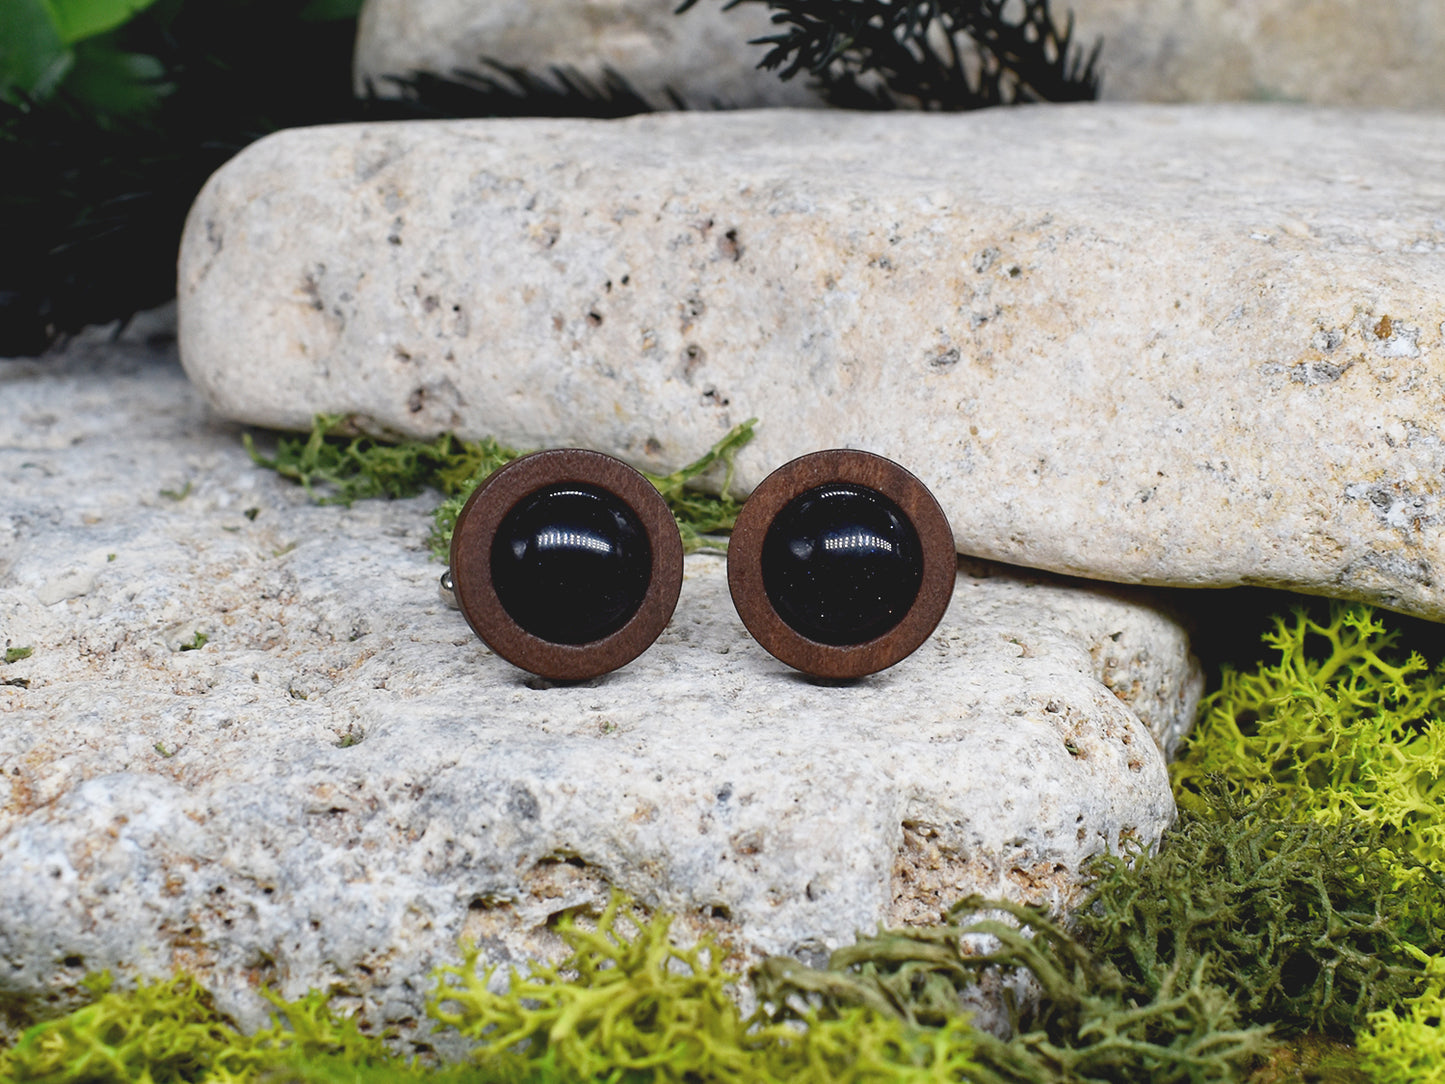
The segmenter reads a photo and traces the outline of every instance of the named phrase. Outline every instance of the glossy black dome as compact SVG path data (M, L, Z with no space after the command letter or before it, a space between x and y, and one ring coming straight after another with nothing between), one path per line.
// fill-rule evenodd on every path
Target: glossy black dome
M493 586L506 612L521 628L543 640L563 644L586 644L617 632L638 611L650 587L653 554L643 525L628 504L603 488L587 484L566 483L544 487L523 498L504 516L493 539L490 559Z
M922 548L913 525L893 501L871 488L846 482L820 486L795 497L774 518L765 535L761 555L762 584L775 611L797 633L816 642L839 646L858 645L881 636L899 623L917 598L923 575Z

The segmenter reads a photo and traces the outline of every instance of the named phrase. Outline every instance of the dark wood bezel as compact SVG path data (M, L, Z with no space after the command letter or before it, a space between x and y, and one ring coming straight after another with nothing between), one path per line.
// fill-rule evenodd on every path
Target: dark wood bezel
M472 629L498 655L519 668L552 680L585 680L621 667L645 651L668 625L680 593L683 570L682 544L676 522L662 497L646 478L623 462L605 454L581 449L556 449L523 456L492 474L472 495L459 513L452 539L450 561L456 603ZM648 590L637 612L621 629L599 640L577 645L548 642L523 629L504 611L491 578L491 546L500 523L518 502L538 489L564 482L586 483L604 489L629 505L641 521L652 549L652 572Z
M890 667L916 650L940 623L952 597L957 568L953 535L941 507L926 486L906 469L883 457L863 451L836 449L807 454L778 468L761 483L745 503L730 538L727 561L729 587L737 610L749 632L767 651L791 667L822 678L856 678ZM764 538L775 517L792 499L816 487L838 482L865 486L886 495L908 517L918 535L923 558L923 573L918 595L902 620L885 634L864 643L842 646L825 644L806 638L783 621L771 604L763 584L761 558Z

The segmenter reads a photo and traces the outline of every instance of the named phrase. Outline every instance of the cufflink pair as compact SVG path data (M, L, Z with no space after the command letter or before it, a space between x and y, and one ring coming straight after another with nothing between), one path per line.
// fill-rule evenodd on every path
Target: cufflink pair
M676 606L682 583L683 551L676 521L648 479L618 459L591 450L567 449L538 452L518 459L494 473L472 494L457 518L443 591L493 652L522 669L553 680L583 680L623 666L645 651L665 628ZM912 653L935 629L951 600L956 564L953 536L939 505L923 483L898 464L868 452L829 449L797 458L770 474L744 504L728 544L727 569L732 599L748 631L772 656L805 673L828 678L857 678L893 665Z

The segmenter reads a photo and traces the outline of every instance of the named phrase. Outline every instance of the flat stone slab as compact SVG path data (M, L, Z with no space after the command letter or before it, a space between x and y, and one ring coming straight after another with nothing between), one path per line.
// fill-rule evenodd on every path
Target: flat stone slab
M1109 100L1171 102L1241 100L1445 109L1445 6L1413 0L1114 0L1073 0L1053 5L1059 25L1074 16L1074 43L1086 51L1101 40L1102 97ZM627 77L660 108L668 107L663 87L674 88L696 108L721 101L736 107L819 104L804 75L785 83L756 67L769 47L746 43L776 32L765 3L744 3L724 13L722 0L703 0L682 16L674 16L675 0L387 0L366 0L361 12L355 61L358 90L371 83L383 94L394 91L383 77L420 70L447 75L458 69L477 70L484 55L540 73L555 65L569 65L595 78L607 66Z
M273 983L288 996L332 984L375 1024L418 1025L428 969L457 958L458 938L480 939L491 962L519 961L549 949L548 919L603 900L611 885L680 915L683 930L715 929L744 960L763 952L820 952L882 922L929 920L966 891L1069 906L1084 858L1133 838L1154 840L1174 813L1163 756L1191 722L1202 682L1181 628L1145 591L1103 588L971 562L960 572L952 608L933 638L896 668L849 685L815 683L785 668L750 640L730 604L720 557L692 556L675 619L651 651L613 675L567 687L540 682L496 659L436 597L437 566L424 549L432 498L322 508L246 456L236 427L209 415L175 363L137 346L79 343L64 357L0 364L0 642L34 651L0 670L0 1003L15 1013L67 998L86 971L197 972L243 1020L259 1019L258 983Z
M757 438L737 460L743 492L788 458L827 446L861 447L897 459L929 484L948 513L961 553L1117 582L1195 586L1260 585L1362 600L1445 620L1441 350L1445 318L1445 116L1245 106L1085 106L1003 109L959 116L764 112L643 116L623 121L490 121L317 128L281 133L253 145L212 177L193 207L181 249L179 293L182 360L207 399L228 418L305 429L314 411L351 412L361 425L424 435L450 429L529 447L580 444L670 470L749 416L762 419Z

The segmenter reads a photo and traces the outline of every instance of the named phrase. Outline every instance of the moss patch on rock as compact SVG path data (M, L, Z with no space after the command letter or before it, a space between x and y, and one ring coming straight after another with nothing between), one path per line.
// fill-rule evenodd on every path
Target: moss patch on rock
M413 496L430 487L445 495L435 512L429 545L438 560L446 561L456 519L468 497L491 473L523 454L488 437L469 442L445 432L432 441L391 441L359 433L348 415L319 414L306 437L277 436L275 455L262 455L249 433L242 436L254 462L300 483L318 503L350 504L360 498ZM665 498L677 522L686 553L726 546L718 536L731 530L742 504L729 494L735 455L753 436L756 418L735 426L702 456L666 476L642 471ZM697 489L695 482L721 462L726 472L717 495Z

